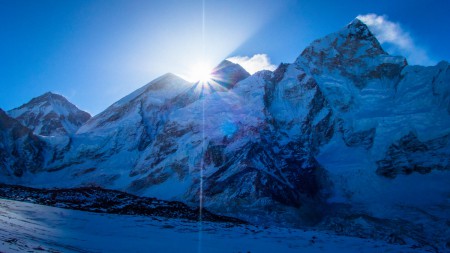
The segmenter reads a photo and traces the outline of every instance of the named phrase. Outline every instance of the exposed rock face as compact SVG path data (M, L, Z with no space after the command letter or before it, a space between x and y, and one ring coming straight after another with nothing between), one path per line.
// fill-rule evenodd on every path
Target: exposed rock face
M43 154L43 150L46 144L36 136L35 136L31 130L23 126L16 120L8 116L4 111L0 109L0 173L7 176L23 177L21 176L27 172L36 173L42 169L44 160Z
M342 113L358 110L361 104L365 104L362 100L362 92L373 88L382 90L382 95L386 96L390 95L387 88L395 86L399 79L401 70L407 65L405 58L388 55L381 47L379 43L367 27L367 26L357 19L356 19L342 30L337 33L331 34L315 41L303 51L296 61L296 64L300 66L308 73L314 77L333 108Z
M23 125L32 130L36 134L46 136L58 136L72 134L76 132L81 125L91 118L90 114L79 109L62 96L49 92L33 99L27 103L15 109L8 111L8 115L16 119Z
M409 133L393 144L387 150L385 158L377 162L378 167L377 172L378 174L389 178L393 178L400 174L408 175L415 172L423 174L429 173L433 170L450 170L450 158L449 154L450 150L450 135L446 135L438 138L422 142L417 137L414 133Z

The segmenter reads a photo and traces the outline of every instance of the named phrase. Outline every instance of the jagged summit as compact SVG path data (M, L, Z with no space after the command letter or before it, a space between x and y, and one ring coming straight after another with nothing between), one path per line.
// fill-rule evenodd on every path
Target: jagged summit
M27 103L17 108L8 111L8 114L19 121L23 125L31 129L35 134L47 136L72 134L84 123L91 118L90 114L77 108L77 107L61 95L50 92L47 92L42 95L32 99Z
M227 60L223 60L218 66L214 68L211 75L213 80L217 82L221 85L227 89L233 88L236 83L249 77L250 75L243 67L238 64L234 63L231 62Z
M359 26L363 25L367 27L364 22L363 22L358 18L353 19L347 26L349 27L350 26Z
M387 54L381 46L379 42L375 36L370 30L368 26L363 22L357 18L347 25L346 29L348 33L347 37L352 37L353 35L355 39L362 41L367 41L371 43L378 53L383 54L381 53Z
M338 32L330 34L320 39L313 41L301 54L296 61L298 63L308 64L310 62L315 61L320 64L331 60L335 65L344 64L343 60L351 59L354 63L356 60L361 58L374 57L381 55L387 55L376 38L364 23L358 19L356 19Z
M370 33L370 31L367 25L359 19L357 18L356 18L346 26L347 28L348 29L357 32L355 31L361 32L361 31L365 33Z
M316 80L324 85L323 87L324 93L331 89L335 95L333 103L341 104L341 109L347 110L350 103L356 102L352 94L354 89L360 90L381 77L387 78L386 83L381 85L387 87L395 84L395 79L399 77L402 70L407 64L406 58L399 56L392 56L385 52L376 38L362 21L355 19L341 30L314 41L305 49L297 59L295 63L298 67L303 69L309 74L313 75ZM339 90L339 94L335 93Z

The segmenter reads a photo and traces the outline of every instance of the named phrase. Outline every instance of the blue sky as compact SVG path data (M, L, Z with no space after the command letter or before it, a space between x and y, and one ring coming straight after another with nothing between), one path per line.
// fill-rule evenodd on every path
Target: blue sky
M188 78L194 65L204 61L212 66L229 57L251 57L256 54L263 54L264 60L270 60L269 65L277 65L282 62L292 62L311 41L341 28L359 15L376 14L372 16L365 16L385 39L385 46L392 53L405 55L411 63L434 64L441 60L450 60L450 1L446 0L388 0L343 0L339 1L279 0L204 0L205 13L203 17L203 0L89 0L38 0L0 0L0 89L0 108L8 111L49 90L64 95L79 107L95 115L117 100L164 73L171 72ZM374 23L382 20L381 26Z

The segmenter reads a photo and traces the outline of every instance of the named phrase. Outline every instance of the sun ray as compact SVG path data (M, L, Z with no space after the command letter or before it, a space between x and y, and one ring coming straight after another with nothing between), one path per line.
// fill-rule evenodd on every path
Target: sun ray
M207 82L211 79L211 69L207 64L203 63L199 63L195 65L194 65L192 73L192 78L194 81L198 81L206 83Z

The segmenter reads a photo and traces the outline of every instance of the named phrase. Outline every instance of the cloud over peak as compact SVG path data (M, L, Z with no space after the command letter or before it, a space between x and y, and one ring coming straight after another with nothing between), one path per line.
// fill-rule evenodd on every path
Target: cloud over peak
M253 74L261 70L268 70L272 71L276 69L276 66L274 65L270 62L270 58L265 54L256 54L250 57L248 56L234 56L227 59L228 61L241 65L245 70L251 74Z
M376 36L380 43L384 45L386 50L393 54L399 54L405 56L410 64L427 65L434 65L435 61L430 58L425 50L417 45L412 38L409 33L404 30L400 24L390 21L386 15L379 15L371 13L364 15L358 15L357 18L366 24L374 35Z

